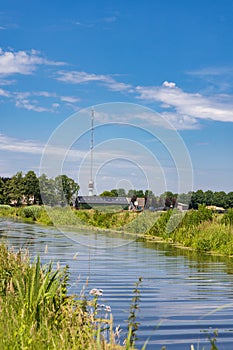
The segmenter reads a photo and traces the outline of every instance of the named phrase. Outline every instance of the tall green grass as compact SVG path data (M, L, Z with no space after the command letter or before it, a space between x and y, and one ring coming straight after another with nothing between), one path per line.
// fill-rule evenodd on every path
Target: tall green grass
M228 255L228 256L233 255L233 232L232 223L233 211L231 210L223 216L220 221L219 215L215 215L212 211L201 205L198 210L191 210L184 214L177 211L170 211L163 213L152 228L148 231L148 235L160 236L167 241L182 244L183 246L192 248L200 252L214 252L219 254Z
M104 317L99 318L95 317L95 313L89 312L92 309L96 310L96 299L88 300L84 295L74 296L67 295L67 289L69 278L68 268L52 270L52 263L42 266L39 257L30 265L28 257L20 252L17 253L9 252L5 246L1 244L0 251L0 349L17 349L30 350L57 349L61 350L74 349L121 349L121 347L115 343L115 335L112 327L112 323L111 319ZM110 334L108 344L102 334L107 324L109 329Z

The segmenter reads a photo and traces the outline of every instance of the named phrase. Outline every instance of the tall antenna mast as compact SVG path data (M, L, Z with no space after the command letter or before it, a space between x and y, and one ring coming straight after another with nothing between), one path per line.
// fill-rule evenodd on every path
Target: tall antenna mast
M88 186L89 194L89 196L93 196L94 187L93 174L93 154L94 136L94 109L92 106L91 113L91 134L90 151L91 160L90 169L90 178Z

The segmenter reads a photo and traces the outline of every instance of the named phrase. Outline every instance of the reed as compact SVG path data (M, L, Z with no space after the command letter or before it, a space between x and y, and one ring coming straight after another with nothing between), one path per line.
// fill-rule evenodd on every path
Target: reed
M98 318L95 313L90 313L90 308L96 310L96 300L88 300L82 295L68 295L67 290L69 275L67 267L60 269L52 270L52 264L42 265L39 257L31 264L30 264L28 255L21 252L15 253L8 250L3 244L0 247L0 323L0 349L22 349L26 350L53 349L69 350L76 349L104 349L115 350L124 348L115 343L115 335L112 325L109 329L111 334L109 343L104 337L102 330L106 328L106 324L111 324L113 320L102 317Z
M183 245L184 247L188 247L200 252L216 253L229 256L233 255L233 234L232 219L233 211L231 210L220 218L220 216L215 214L210 210L203 206L200 206L198 210L191 210L184 214L174 211L169 211L161 215L161 216L153 226L147 233L149 235L162 237L165 240L176 244L177 243Z

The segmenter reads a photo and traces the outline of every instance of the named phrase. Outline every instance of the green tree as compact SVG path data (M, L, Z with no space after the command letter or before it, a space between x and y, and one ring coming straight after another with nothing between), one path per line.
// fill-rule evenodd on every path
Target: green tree
M188 204L189 206L191 199L191 194L192 196L191 192L187 193L183 193L179 194L177 199L179 203L180 202L186 204Z
M227 206L227 196L225 192L223 191L219 191L221 192L214 192L214 205L221 207L222 207L226 208Z
M3 184L4 182L3 191L3 204L9 204L11 203L10 190L10 184L11 178L2 178Z
M24 192L26 200L26 201L28 205L32 203L35 204L38 202L40 202L40 195L39 180L36 175L34 171L28 171L24 178Z
M191 200L190 204L191 208L196 209L198 209L198 206L201 204L205 204L205 196L203 191L201 190L197 190L197 191L192 193Z
M17 206L21 205L23 201L24 197L24 180L22 172L17 172L17 174L12 177L7 183L7 191L8 199L11 204L15 204Z
M149 198L150 196L150 198L154 197L154 193L150 190L146 190L145 193L145 197Z
M120 188L118 189L117 190L118 196L121 197L126 197L126 193L124 188Z
M233 208L233 192L229 192L227 195L227 199L226 197L227 203L227 208Z
M77 196L79 188L79 185L72 179L65 175L58 175L55 179L55 183L56 197L60 205L68 205L72 204L72 200L74 195Z
M111 191L106 190L104 191L99 195L102 197L114 197L115 196L113 192Z
M117 189L113 189L110 191L113 195L113 197L118 197L118 190Z
M144 198L145 196L144 191L142 190L136 190L136 196L140 198Z
M55 183L53 179L49 179L45 174L42 174L39 178L40 192L41 196L41 200L43 204L53 206L56 204Z
M3 180L2 179L1 177L0 180L0 204L5 204L4 199L4 191L5 185Z
M130 189L127 194L127 197L131 198L132 197L135 195L136 195L136 190Z
M204 194L205 204L209 206L209 205L213 205L214 201L214 195L213 191L209 190L207 190Z
M164 192L160 197L161 197L161 201L162 203L164 200L164 204L166 208L174 208L175 204L176 204L176 200L178 195L173 193L174 192L168 191Z

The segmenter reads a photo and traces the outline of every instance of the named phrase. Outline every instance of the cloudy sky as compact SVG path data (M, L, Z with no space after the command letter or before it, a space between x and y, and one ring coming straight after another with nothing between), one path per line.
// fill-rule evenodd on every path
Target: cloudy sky
M54 134L71 116L91 107L112 102L126 103L126 109L119 114L104 108L95 107L97 121L104 123L115 122L134 123L134 115L128 113L128 104L141 105L141 109L133 127L107 125L95 133L95 164L97 168L96 179L104 179L105 183L98 189L129 186L147 187L138 179L154 177L159 185L154 191L160 193L163 189L179 190L174 184L174 169L177 165L170 144L167 157L161 149L161 139L157 138L156 126L163 124L163 128L173 130L176 141L180 136L184 143L183 151L189 153L193 171L193 189L233 191L232 175L233 116L233 0L157 0L93 1L85 0L49 1L9 0L1 2L0 9L0 162L0 176L10 176L21 170L25 172L31 169L40 173L42 155L44 148ZM80 129L70 145L64 160L68 172L75 178L82 163L82 177L87 178L90 134L81 127L83 134L80 140ZM119 139L124 139L125 147L119 147ZM143 128L155 132L154 136L147 134ZM63 149L63 143L56 139L56 145ZM140 150L134 145L135 139L141 146ZM143 108L149 108L151 113L145 114ZM104 157L107 150L113 157ZM140 126L140 134L135 128L136 124ZM153 115L152 110L159 114L159 118ZM139 158L149 160L142 164ZM154 166L150 157L154 153ZM85 124L81 116L78 121ZM121 168L125 172L117 174Z

